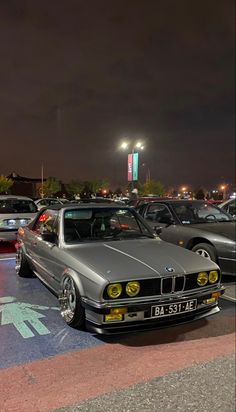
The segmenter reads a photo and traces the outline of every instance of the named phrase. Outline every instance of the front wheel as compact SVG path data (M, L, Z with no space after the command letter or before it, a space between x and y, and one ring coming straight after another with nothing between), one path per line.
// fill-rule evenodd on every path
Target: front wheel
M31 277L33 276L33 272L21 247L17 249L16 256L16 263L15 268L16 272L19 277L25 277L23 278Z
M212 245L210 245L205 243L201 243L196 245L192 248L192 251L196 253L205 258L214 262L216 262L217 259L215 251Z
M85 327L85 311L81 303L81 297L78 289L73 279L70 275L66 275L62 283L61 292L59 297L61 316L70 327L82 329Z

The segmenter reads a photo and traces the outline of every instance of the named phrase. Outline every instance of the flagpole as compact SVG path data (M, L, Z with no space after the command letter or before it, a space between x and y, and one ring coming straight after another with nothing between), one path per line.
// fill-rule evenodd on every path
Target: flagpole
M44 196L43 185L43 171L44 173L43 166L43 162L41 165L41 198L45 197Z

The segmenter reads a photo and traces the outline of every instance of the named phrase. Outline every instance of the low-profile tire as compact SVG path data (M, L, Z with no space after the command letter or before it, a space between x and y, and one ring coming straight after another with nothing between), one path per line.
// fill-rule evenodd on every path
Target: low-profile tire
M18 248L16 252L16 264L15 269L18 276L21 277L26 278L33 277L33 272L29 264L22 248Z
M205 243L200 243L196 245L192 248L192 251L209 260L211 260L214 262L218 261L217 260L216 254L214 249L212 245Z
M81 329L85 329L85 310L82 305L81 300L81 296L77 286L73 279L70 275L66 275L62 281L61 290L59 297L60 309L61 315L62 317L68 325L74 328Z

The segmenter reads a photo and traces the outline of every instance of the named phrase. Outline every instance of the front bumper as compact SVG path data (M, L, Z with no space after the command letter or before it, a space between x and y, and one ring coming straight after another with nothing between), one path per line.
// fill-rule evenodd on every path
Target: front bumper
M225 290L223 286L219 286L203 291L193 291L186 293L172 295L160 296L150 299L145 299L137 301L113 302L98 303L84 297L82 299L82 304L85 309L86 317L86 324L88 329L96 333L100 333L107 334L127 332L132 330L145 329L168 326L198 319L219 312L218 299L209 303L203 303L208 299L212 299L212 293L219 293L219 296L223 294ZM196 308L193 310L160 317L152 316L152 307L156 305L179 304L191 300L196 300ZM127 313L123 317L122 321L105 321L105 315L109 315L113 308L127 308Z

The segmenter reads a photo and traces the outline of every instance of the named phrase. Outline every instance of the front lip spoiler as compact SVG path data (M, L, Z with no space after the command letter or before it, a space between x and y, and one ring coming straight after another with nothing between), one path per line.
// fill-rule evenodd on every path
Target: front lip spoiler
M177 294L167 295L164 297L163 295L154 297L150 300L134 301L130 300L129 302L125 301L121 301L107 302L101 303L93 301L86 297L82 297L82 306L86 309L98 314L109 314L111 308L122 307L127 307L129 312L145 311L149 309L151 305L171 303L178 301L182 301L190 299L198 299L198 304L207 297L211 297L211 294L215 292L220 292L222 296L226 290L224 286L217 287L203 291L198 289L195 293L190 292L185 293L181 295Z
M149 320L135 322L131 324L129 323L121 323L114 325L99 325L90 321L86 320L86 328L90 331L97 334L110 335L123 334L133 332L139 332L156 329L161 329L182 324L187 323L204 318L208 316L214 315L220 311L217 303L215 305L208 308L200 309L194 314L182 314L177 318L169 320L159 320L147 319Z

